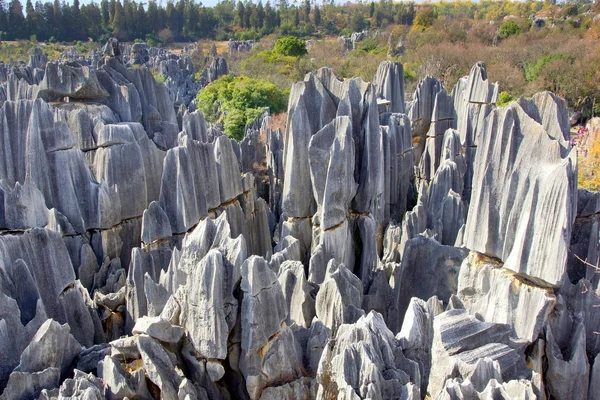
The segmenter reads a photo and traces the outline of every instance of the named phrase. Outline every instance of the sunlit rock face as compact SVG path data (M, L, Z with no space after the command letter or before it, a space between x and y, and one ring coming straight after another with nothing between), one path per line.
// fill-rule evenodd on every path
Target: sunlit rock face
M542 398L593 398L598 390L600 343L599 280L593 266L598 260L598 197L576 188L576 159L569 143L568 114L564 100L545 92L497 109L498 85L488 79L484 63L477 63L452 91L432 76L419 82L410 102L405 102L402 64L382 62L371 84L359 78L340 80L327 68L310 73L291 87L285 131L273 128L271 117L265 114L247 126L241 143L222 135L220 126L210 126L190 102L200 88L228 71L225 61L216 56L195 83L188 49L180 56L140 44L123 46L113 39L87 59L70 51L62 57L69 63L47 61L38 49L32 53L28 67L0 67L0 284L0 399L26 398L303 399ZM229 41L229 52L247 51L254 43ZM147 67L154 67L167 78L165 84L158 84ZM347 40L350 47L367 34L359 31Z

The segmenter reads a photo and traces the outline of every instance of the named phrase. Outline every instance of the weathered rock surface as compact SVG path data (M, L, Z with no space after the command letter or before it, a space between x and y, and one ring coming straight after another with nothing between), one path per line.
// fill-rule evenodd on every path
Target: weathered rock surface
M565 276L567 255L570 239L571 227L575 219L576 205L575 162L575 152L564 146L545 129L542 120L535 120L516 102L505 108L494 110L485 121L475 161L475 173L473 179L473 188L465 232L465 245L471 249L502 260L505 268L520 274L527 274L529 278L549 286L560 286ZM515 214L513 205L519 205L519 213ZM551 221L547 219L548 214L556 215ZM497 151L499 147L506 148L502 153ZM541 234L531 234L539 228Z
M600 347L599 277L597 273L599 197L576 189L574 153L569 144L568 115L564 101L547 92L496 109L499 87L488 79L484 63L477 63L451 92L432 76L421 80L409 102L405 102L402 64L382 62L372 84L357 78L339 80L329 68L310 73L291 89L285 133L267 113L248 124L241 143L224 136L220 124L210 126L192 102L200 88L229 70L213 48L197 81L192 60L199 46L189 45L178 55L140 43L125 46L113 39L86 58L71 46L57 62L48 62L37 49L26 63L0 65L0 399L202 399L423 398L596 398ZM358 32L343 40L348 48L375 32ZM248 50L255 43L230 41L230 51ZM148 67L166 78L165 84L158 84Z

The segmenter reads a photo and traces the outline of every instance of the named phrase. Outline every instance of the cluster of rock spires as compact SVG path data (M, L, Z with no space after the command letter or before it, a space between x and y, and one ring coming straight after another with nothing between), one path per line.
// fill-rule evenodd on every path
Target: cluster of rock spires
M381 32L378 30L373 31L363 30L364 31L354 32L348 37L344 36L339 36L338 40L344 49L348 51L356 49L359 42L369 37L377 37L381 35Z
M449 93L435 77L421 80L410 102L405 102L402 64L384 61L371 84L358 78L339 81L328 68L310 74L291 88L286 133L271 129L267 115L248 127L240 144L207 125L200 111L175 113L175 102L166 86L157 83L146 68L126 68L117 42L109 42L97 67L47 62L41 74L33 66L3 68L0 140L0 399L327 399L423 399L600 398L599 274L589 265L598 263L599 194L576 189L576 158L569 144L568 116L564 101L547 92L496 109L497 85L488 81L484 64L479 64Z
M247 52L251 50L255 46L258 44L258 41L252 40L238 40L231 38L227 43L229 53L240 52Z

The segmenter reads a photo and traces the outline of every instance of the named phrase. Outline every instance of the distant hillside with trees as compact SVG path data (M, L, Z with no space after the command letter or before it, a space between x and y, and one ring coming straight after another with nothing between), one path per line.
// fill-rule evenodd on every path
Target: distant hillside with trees
M225 0L212 7L207 7L191 0L171 0L160 4L153 0L147 2L104 0L83 5L77 0L72 3L56 0L49 2L26 0L25 5L19 0L0 0L0 40L30 39L33 34L37 40L66 42L91 39L101 41L113 36L126 41L142 40L166 43L172 41L192 41L200 39L226 40L232 37L238 39L257 39L267 34L291 35L305 38L342 35L371 28L382 29L394 24L409 26L415 25L425 28L432 25L437 18L450 16L485 21L498 21L507 16L529 18L533 13L556 6L551 2L530 1L524 2L498 1L485 1L478 3L462 1L431 3L393 2L389 0L339 5L331 3L323 4L308 0L292 3L287 0L249 2ZM579 15L589 3L567 3L559 7L570 15ZM512 25L506 27L507 34L512 33L516 27Z

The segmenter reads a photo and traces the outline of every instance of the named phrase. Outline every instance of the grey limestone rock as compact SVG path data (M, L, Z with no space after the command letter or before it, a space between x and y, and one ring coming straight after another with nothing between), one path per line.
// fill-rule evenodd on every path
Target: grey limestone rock
M356 192L357 186L354 180L354 141L352 137L352 127L350 118L344 116L338 117L318 131L311 139L309 145L309 161L313 191L318 207L318 223L323 231L333 228L343 222L347 217L349 205ZM345 163L339 162L346 159Z
M464 310L451 310L437 316L434 320L434 331L432 349L432 365L428 387L428 393L433 397L437 396L443 389L446 379L457 375L464 378L472 376L477 367L477 361L488 357L491 362L497 361L498 367L486 370L495 374L498 370L504 381L529 377L531 373L526 369L524 357L507 345L510 327L503 324L496 324L483 322L470 315Z
M59 387L60 371L58 368L47 368L42 371L30 373L17 371L13 372L6 388L0 397L3 400L8 400L26 398L37 398L44 389Z
M431 349L433 338L433 322L436 315L436 311L433 305L437 305L437 298L430 299L430 302L416 298L412 298L408 306L402 322L402 326L400 332L395 336L403 350L405 356L419 365L419 370L421 378L420 391L425 394L429 380L429 375L431 368L432 358Z
M142 358L145 372L150 380L159 387L162 399L173 399L177 398L178 389L182 379L176 371L175 366L166 350L162 347L160 343L151 337L145 335L141 335L137 337L138 344L138 348Z
M506 400L510 399L529 400L540 398L539 393L531 382L523 379L519 380L512 380L508 382L502 383L502 380L490 379L485 388L480 391L476 389L470 379L463 380L461 379L448 379L444 388L437 398L441 400L457 399L461 398L484 399L499 399Z
M470 249L501 259L504 263L504 267L545 285L560 286L565 276L567 255L572 225L575 219L575 152L551 137L539 121L534 120L515 102L505 108L494 110L485 121L483 131L475 161L476 166L473 181L473 195L471 199L465 230L465 245ZM509 149L502 152L495 151L499 146ZM520 208L518 215L514 213L515 207ZM537 235L532 232L545 232Z
M428 76L418 83L411 101L406 104L406 113L412 124L412 129L415 157L416 161L420 160L424 150L426 142L426 135L430 128L435 101L437 94L442 91L445 91L441 82L430 76Z
M134 397L137 393L137 385L136 374L130 374L116 359L109 356L106 356L99 367L99 375L102 379L107 397L109 399L122 399L126 397Z
M288 310L282 290L275 274L262 257L252 256L243 264L241 288L244 293L241 311L241 356L239 366L246 381L246 389L251 399L257 399L265 387L270 386L275 382L282 384L296 380L301 376L303 365L301 348L290 328L283 324L288 314Z
M405 114L390 114L383 123L387 125L387 129L382 129L381 142L381 147L383 154L383 166L382 173L383 183L382 208L383 215L377 215L377 219L385 221L390 220L400 221L407 210L413 194L414 166L412 145L411 126L410 121Z
M420 381L418 365L404 358L396 340L385 324L381 315L375 312L363 316L354 323L342 325L338 331L334 341L330 341L321 358L316 378L319 385L317 399L334 398L340 399L349 398L401 398L416 399L421 397L418 384L411 383Z
M237 160L231 144L231 139L225 136L221 136L216 139L214 149L214 155L216 163L219 188L220 198L220 203L222 204L230 201L242 193L241 176Z
M315 300L312 294L312 289L305 276L304 267L300 261L286 261L281 264L278 274L278 280L283 292L288 308L289 312L287 320L289 324L294 323L299 326L309 328L315 315Z
M445 134L448 129L452 129L455 124L453 101L452 97L447 93L445 89L441 89L436 95L434 105L431 116L431 122L426 135L426 139L423 153L418 167L420 178L428 181L432 179L436 172L443 158L443 147Z
M281 323L287 318L288 312L287 305L280 285L277 279L277 275L270 269L262 257L252 256L244 262L242 269L242 277L241 288L244 293L244 298L242 302L241 320L242 324L242 339L241 343L242 349L248 353L252 353L260 349L268 342L270 337L279 331Z
M44 197L40 191L35 185L26 183L22 185L18 182L15 183L14 187L10 187L6 181L0 180L0 201L3 200L2 214L0 217L0 229L13 230L23 230L38 227L43 227L47 225L49 221L49 211L46 209Z
M10 297L15 298L22 309L24 318L31 319L38 314L39 310L35 311L38 296L45 314L59 323L69 323L72 335L81 343L86 346L92 345L94 340L94 326L80 286L75 284L75 273L67 250L63 241L58 233L48 230L36 228L29 232L19 236L3 235L0 241L0 266L3 271L5 267L19 260L18 274L16 269L12 274L13 279L19 277L21 289L17 286L6 294Z
M411 299L415 297L425 300L435 295L447 305L452 294L456 294L458 284L457 280L461 264L468 253L464 250L449 246L440 245L436 240L419 235L415 238L407 240L402 259L395 281L395 291L396 305L398 312L398 321L402 321Z
M263 400L311 400L316 398L317 394L317 385L315 380L307 377L302 377L302 378L280 386L270 387L266 388L262 393L260 399Z
M590 382L588 394L588 400L597 400L600 396L600 356L596 355L594 359L593 365L590 372Z
M545 374L545 386L550 397L555 398L563 398L567 397L584 399L588 397L588 389L590 373L590 368L584 345L586 338L585 326L578 322L571 333L571 336L564 339L555 336L552 325L549 325L546 330L546 347L545 354L547 358L548 365L548 369Z
M58 400L74 399L81 400L105 400L103 382L92 374L85 374L78 370L74 370L74 377L64 381L58 390ZM45 394L43 390L42 395Z
M480 315L485 321L497 323L508 324L513 330L512 335L516 338L532 342L540 335L556 302L555 294L546 288L537 286L502 268L502 264L497 261L472 252L463 262L458 279L458 296L472 315Z
M142 230L142 241L146 244L150 244L157 240L168 238L171 236L172 232L168 217L158 202L151 202L148 207L143 213Z
M341 324L355 323L365 312L361 309L363 286L360 280L342 264L338 265L332 260L328 265L328 269L326 277L321 286L316 298L316 315L332 333L334 336Z
M133 330L133 334L145 334L162 342L171 343L176 343L180 340L184 333L184 329L178 326L174 326L159 317L144 317L137 320Z
M181 309L179 323L185 328L194 347L203 358L225 360L227 353L227 340L237 313L237 303L232 294L234 279L232 268L226 261L218 250L213 249L197 264L191 272L186 286L179 289L177 296Z
M586 278L597 285L598 279L595 268L591 267L599 264L600 258L600 242L598 236L598 224L600 221L600 195L596 192L592 192L582 189L578 189L577 196L577 216L573 225L568 257L568 274L571 282L576 282L582 278Z
M377 89L377 99L384 99L390 102L389 111L393 113L405 113L404 94L404 70L401 63L387 61L381 63L374 78L373 82Z
M38 95L46 101L55 101L64 97L68 97L80 100L98 100L108 96L108 92L104 89L98 80L95 71L86 66L77 66L51 62L46 64L44 78L40 84Z

